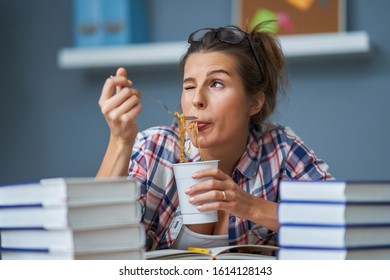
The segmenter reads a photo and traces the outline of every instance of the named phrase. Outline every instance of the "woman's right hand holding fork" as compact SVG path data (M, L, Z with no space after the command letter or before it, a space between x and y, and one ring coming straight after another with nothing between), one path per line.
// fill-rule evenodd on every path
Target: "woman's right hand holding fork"
M142 108L140 101L141 95L139 91L131 87L132 83L127 77L127 71L123 68L119 68L116 73L116 76L111 76L105 81L99 101L99 105L104 116L109 126L111 137L115 138L115 140L125 143L133 142L138 132L138 127L136 121L137 116L141 112Z
M101 166L96 176L108 177L111 176L126 176L132 149L138 130L136 119L142 109L140 101L141 95L139 91L131 87L133 83L127 77L127 71L123 68L119 68L116 73L116 76L112 76L105 81L99 101L99 105L109 127L110 131L110 140Z

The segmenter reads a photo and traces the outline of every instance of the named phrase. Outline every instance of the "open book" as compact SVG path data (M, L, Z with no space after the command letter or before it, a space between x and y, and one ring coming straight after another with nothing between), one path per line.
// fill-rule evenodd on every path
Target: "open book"
M208 260L206 259L215 260L219 259L224 260L272 260L276 259L275 254L279 247L264 245L253 245L239 245L227 246L208 248L188 248L188 250L171 249L167 249L151 251L146 252L145 256L147 260L168 260L177 259L190 260Z

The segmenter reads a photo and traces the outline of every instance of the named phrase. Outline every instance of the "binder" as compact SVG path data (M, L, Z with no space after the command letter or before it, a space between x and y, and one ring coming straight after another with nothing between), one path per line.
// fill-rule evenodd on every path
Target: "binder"
M73 0L73 35L74 45L77 47L86 47L104 45L104 33L102 27L103 23L102 4L102 0Z
M102 0L103 4L104 23L105 45L120 45L146 42L148 39L148 34L146 10L144 1L140 0Z
M122 45L146 42L148 41L148 23L146 6L143 0L73 0L73 29L74 43L76 47L110 46L115 45Z

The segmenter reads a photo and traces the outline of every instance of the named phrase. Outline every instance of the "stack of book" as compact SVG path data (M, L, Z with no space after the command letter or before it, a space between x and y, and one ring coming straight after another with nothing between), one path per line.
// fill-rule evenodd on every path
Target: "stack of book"
M55 178L51 179L44 179L37 183L0 186L0 247L1 259L9 260L24 259L91 259L144 259L145 233L141 221L141 206L138 201L140 189L136 181L125 178L107 178L103 179L87 178Z
M282 181L280 187L280 202L278 212L279 226L278 241L280 248L277 255L278 259L390 259L390 182L373 182L363 181L359 182L345 181L323 181L319 182L299 181Z

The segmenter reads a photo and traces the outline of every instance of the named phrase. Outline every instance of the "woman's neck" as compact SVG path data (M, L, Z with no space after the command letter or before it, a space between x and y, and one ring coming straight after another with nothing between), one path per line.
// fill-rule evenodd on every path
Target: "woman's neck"
M218 168L222 170L225 173L231 176L236 166L242 155L246 149L247 143L247 135L244 139L244 137L237 143L229 143L225 145L221 145L217 147L207 148L209 149L203 149L202 153L203 157L202 160L219 160Z

